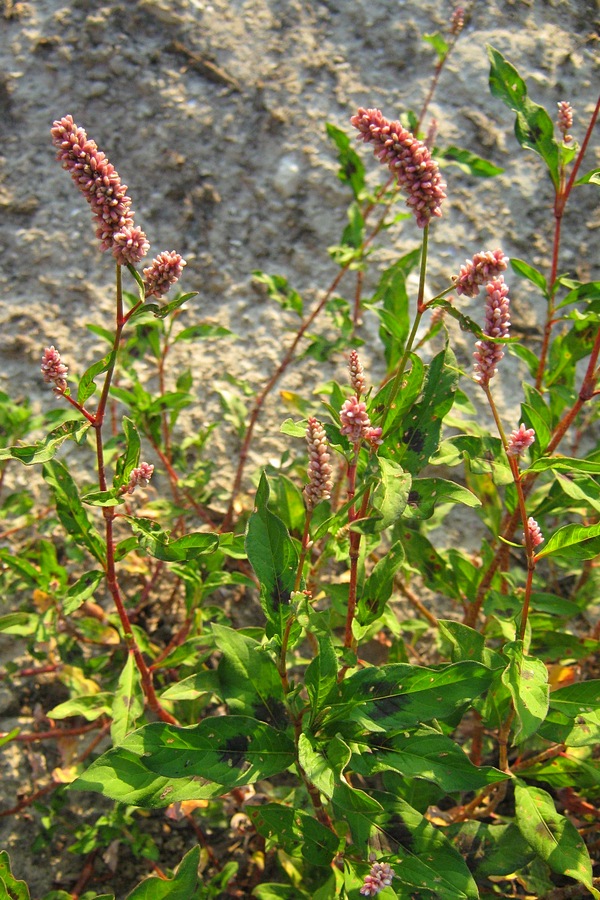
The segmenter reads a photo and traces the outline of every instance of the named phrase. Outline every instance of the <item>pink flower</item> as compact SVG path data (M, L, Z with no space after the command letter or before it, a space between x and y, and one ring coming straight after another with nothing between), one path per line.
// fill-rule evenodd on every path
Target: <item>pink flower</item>
M383 435L383 429L378 426L371 426L364 431L364 439L371 445L372 449L376 449L379 445L383 444L382 433Z
M501 276L486 286L487 295L483 333L493 338L501 338L508 337L510 324L510 311L508 293L508 288ZM491 341L480 340L476 342L474 375L475 379L484 387L488 386L491 379L496 373L496 365L502 359L504 352L502 345Z
M389 863L384 863L374 862L369 873L365 878L363 885L360 889L359 893L364 896L373 897L380 893L384 888L391 885L395 873Z
M451 27L450 34L454 35L458 35L462 30L464 26L464 17L465 13L463 8L459 6L453 11L450 21Z
M332 487L330 457L326 436L322 425L316 418L312 417L307 420L306 438L309 458L308 471L309 482L304 489L304 495L307 509L312 510L320 500L329 498Z
M535 430L526 428L522 422L518 429L512 431L507 441L507 455L516 458L522 456L525 451L532 445L535 439Z
M153 295L157 297L162 297L181 276L186 261L176 251L164 251L152 260L151 265L142 271L145 279L146 297Z
M154 470L154 466L146 462L142 462L139 467L134 468L130 475L129 483L121 488L121 492L124 493L133 494L137 486L141 486L144 487L148 485L152 476Z
M356 115L351 118L352 125L357 128L363 141L373 143L375 156L390 168L402 190L408 195L406 202L415 216L418 226L422 228L428 225L432 217L441 217L441 202L446 198L444 182L427 146L403 127L399 121L388 121L378 109L359 108Z
M356 350L351 350L349 358L349 365L350 380L352 387L355 391L358 398L366 391L366 382L364 376L364 372L362 364Z
M560 101L558 105L557 126L563 137L564 142L567 143L573 140L572 136L568 134L573 124L573 109L568 101Z
M535 548L539 546L544 540L544 538L536 520L531 517L529 517L527 522L528 530L532 546ZM524 537L525 540L525 534Z
M457 294L464 295L474 298L478 295L480 286L489 281L498 277L507 269L508 259L501 249L477 253L461 267L459 275L453 277Z
M68 372L68 368L61 360L60 354L53 345L45 349L42 359L41 366L41 371L43 376L44 382L54 385L55 389L61 392L65 391L67 387L67 383L65 377Z
M366 411L366 407L365 403L359 400L356 395L352 395L349 399L345 401L340 412L340 417L342 425L341 434L348 436L349 440L354 444L366 438L367 433L371 427L370 419Z
M133 228L134 215L131 209L131 198L127 196L127 186L122 183L117 172L93 140L88 139L85 130L75 125L71 115L54 122L51 131L53 142L57 150L57 158L69 172L76 187L80 190L91 207L97 227L95 232L103 251L110 249L121 265L123 259L127 262L137 262L149 249L142 230ZM133 246L131 260L128 249ZM127 235L126 240L121 239L123 234ZM122 236L116 241L117 234Z

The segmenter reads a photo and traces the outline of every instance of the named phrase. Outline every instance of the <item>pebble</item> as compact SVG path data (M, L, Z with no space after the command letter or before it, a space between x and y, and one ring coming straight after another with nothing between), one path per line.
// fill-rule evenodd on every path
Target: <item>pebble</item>
M278 193L285 198L290 197L296 193L300 184L301 178L301 167L296 157L292 154L288 154L281 158L273 177L273 184Z

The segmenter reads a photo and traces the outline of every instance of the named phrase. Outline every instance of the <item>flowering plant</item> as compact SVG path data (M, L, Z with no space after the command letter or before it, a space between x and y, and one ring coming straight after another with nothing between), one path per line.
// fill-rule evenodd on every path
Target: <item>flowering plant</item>
M133 888L129 898L253 896L259 898L461 897L524 895L558 896L564 881L600 898L587 844L597 797L600 682L593 677L599 630L590 620L598 583L598 450L583 443L581 429L591 432L599 372L598 285L559 276L560 218L575 184L597 181L596 172L576 179L595 123L597 107L578 148L570 104L560 103L556 139L549 113L533 104L517 71L491 47L491 91L516 112L518 141L543 158L555 189L555 251L548 277L523 260L509 260L501 249L477 251L433 298L426 291L430 235L447 199L440 152L426 144L415 116L412 131L375 109L359 109L350 122L393 176L370 191L361 159L342 130L329 127L352 198L352 226L332 253L341 271L314 310L304 318L279 367L240 420L241 448L227 503L210 490L211 465L200 456L210 431L189 442L195 461L188 476L178 472L185 459L176 437L178 415L191 400L187 373L169 391L164 363L172 341L218 335L204 324L179 330L179 318L193 293L158 303L182 275L185 262L176 251L162 252L140 273L149 246L116 170L70 115L55 122L51 133L59 158L92 209L98 241L115 259L115 321L107 354L84 372L72 393L73 356L50 346L43 352L41 374L69 414L40 441L4 448L0 461L40 465L54 505L50 527L61 527L69 553L62 560L46 538L33 537L22 557L1 549L6 593L29 587L44 594L48 606L5 616L1 629L53 647L47 660L69 697L45 713L51 723L46 739L96 734L50 785L116 801L121 816L154 809L191 824L195 841L171 879L162 873ZM256 420L301 341L346 274L362 285L369 246L402 196L417 227L421 245L382 273L370 304L357 292L343 337L348 376L322 386L318 400L297 399L299 418L281 426L286 443L298 439L298 460L261 471L251 506L244 503L245 469ZM526 279L544 294L548 309L539 356L510 335L510 295L513 279ZM519 419L505 424L496 402L506 347L523 360L528 372ZM379 385L358 352L360 310L368 305L379 319L387 369ZM434 543L458 505L479 514L483 537L479 552ZM152 601L178 606L180 618L162 643L142 615ZM247 860L216 853L213 838L226 816L236 841L247 845ZM222 594L260 598L260 615L241 627ZM451 347L455 319L472 340L474 366L461 368ZM157 362L159 399L143 385L137 365L140 348ZM172 498L139 510L159 470ZM259 274L272 297L297 302L281 279ZM11 896L25 896L3 853L0 874ZM95 484L79 474L83 452L93 449ZM418 289L410 311L406 276L419 265ZM477 422L477 401L487 404L496 433ZM57 454L64 441L75 441L76 461L60 461ZM477 320L464 313L461 297L478 300ZM98 846L99 823L77 846ZM2 736L5 743L37 739L17 731ZM19 813L40 797L20 800L10 812ZM568 437L575 447L569 457L558 452ZM453 17L451 40L460 32L462 16ZM137 293L123 290L127 274ZM451 48L442 42L441 64Z

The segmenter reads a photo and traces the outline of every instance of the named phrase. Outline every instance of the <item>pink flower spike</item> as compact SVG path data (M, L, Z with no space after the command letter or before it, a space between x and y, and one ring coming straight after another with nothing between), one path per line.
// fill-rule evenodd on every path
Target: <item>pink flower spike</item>
M484 334L492 338L501 338L508 337L510 324L508 289L501 276L486 286L487 295L485 321L483 329ZM474 377L483 387L487 387L496 373L496 365L504 356L503 346L492 341L480 340L476 342L474 373Z
M67 383L65 377L68 372L68 368L61 360L60 353L56 350L54 346L51 346L44 351L41 364L41 371L43 376L44 382L54 385L55 389L61 392L65 391L67 387Z
M350 383L359 398L366 390L366 382L364 376L364 372L362 364L356 350L351 350L349 358L349 363Z
M458 35L462 30L464 26L464 20L465 12L463 8L459 6L453 11L450 21L451 26L450 33L452 35Z
M152 260L151 265L143 270L146 297L153 295L158 298L167 293L171 286L176 283L181 275L186 262L176 251L164 251Z
M395 874L389 863L384 863L374 862L369 873L365 878L363 885L360 889L359 893L364 896L373 897L380 893L381 890L391 885Z
M422 228L428 226L432 218L441 216L441 204L446 197L445 190L446 186L441 177L438 166L425 143L419 140L403 127L399 121L391 121L385 118L379 109L359 108L356 115L351 118L351 123L360 133L359 139L374 144L374 153L381 163L387 165L395 177L399 186L407 196L406 203L414 214L418 226Z
M365 430L364 435L365 440L369 443L374 451L379 446L383 444L382 433L383 435L383 429L378 426L371 426Z
M72 116L68 115L54 122L51 131L53 142L57 150L57 158L69 172L74 183L90 205L97 226L96 231L102 250L112 250L120 264L137 262L147 253L148 244L141 229L133 227L134 215L131 209L131 199L127 194L127 186L123 184L117 172L93 140L88 139L85 130L74 123ZM123 262L119 259L125 245ZM121 236L115 243L116 234Z
M565 101L558 102L557 126L563 137L564 143L570 143L573 139L569 132L573 124L573 113L574 111L569 102Z
M531 541L533 548L538 547L544 540L544 538L536 520L531 517L529 517L527 522L528 530ZM525 541L525 534L524 539Z
M518 429L512 431L507 441L507 455L510 457L518 458L532 445L535 439L535 429L527 429L522 422Z
M130 475L129 483L121 488L121 492L124 493L133 494L137 486L146 487L149 483L154 471L154 465L150 464L146 462L142 462L139 467L134 468Z
M340 417L342 426L341 430L341 434L346 435L353 445L366 438L366 435L371 427L370 419L366 411L366 405L354 395L345 401L340 412Z
M457 294L473 298L478 295L480 287L486 282L499 277L508 267L508 259L500 248L494 251L483 251L476 254L461 267L459 275L453 277Z
M323 499L329 499L332 487L330 457L327 439L322 425L315 417L308 418L306 437L309 458L308 471L309 482L304 489L304 496L307 509L311 510Z

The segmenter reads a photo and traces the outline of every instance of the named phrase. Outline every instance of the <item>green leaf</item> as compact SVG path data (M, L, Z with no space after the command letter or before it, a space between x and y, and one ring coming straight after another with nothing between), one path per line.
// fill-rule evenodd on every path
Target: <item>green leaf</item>
M124 455L120 456L117 462L116 475L113 483L115 488L120 488L128 483L131 473L135 467L139 465L141 446L141 442L137 428L134 422L129 417L124 416L122 420L122 425L126 443L126 447Z
M222 326L206 323L201 323L184 329L173 338L173 343L184 341L184 342L202 339L208 339L234 336L233 332Z
M402 515L406 509L410 494L412 480L412 476L403 470L401 466L395 462L384 457L378 457L377 462L380 480L372 495L372 506L374 511L379 514L380 518L377 525L379 531L383 531L396 522Z
M126 736L135 729L137 720L143 715L144 701L140 675L132 651L129 651L126 663L120 675L113 702L112 709L111 740L115 746L123 742Z
M469 489L446 479L438 478L414 478L408 498L408 506L404 513L404 517L410 519L429 519L433 514L437 503L461 503L472 508L481 506L481 500Z
M581 185L590 183L600 185L600 168L595 168L586 173L574 182L575 185Z
M282 520L288 529L302 533L306 511L302 493L293 481L279 472L275 477L270 479L270 484L273 500L273 506L278 512Z
M553 691L550 696L550 706L571 717L576 717L581 714L589 713L600 710L600 679L575 683Z
M319 633L317 637L319 650L316 656L312 659L305 672L304 681L311 707L311 716L310 725L314 720L315 716L319 713L325 704L327 696L337 683L338 662L330 633Z
M407 285L407 277L419 262L420 248L404 255L382 273L373 298L365 306L374 306L382 302L383 309L374 308L380 319L380 335L385 348L385 356L388 373L396 366L403 352L410 328L409 299Z
M169 686L166 690L161 693L160 698L166 700L194 700L199 698L208 694L215 694L220 697L221 687L217 670L203 670Z
M379 827L386 833L387 827L391 829L399 842L399 850L390 860L402 886L412 888L412 892L400 894L403 898L422 894L424 890L437 900L478 900L479 894L476 884L464 860L445 835L404 800L380 791L374 791L372 797L379 801L384 811L376 817Z
M473 765L464 751L455 741L431 728L422 727L413 732L400 732L380 739L375 735L369 742L369 752L363 752L353 758L352 767L357 773L367 776L390 769L408 778L421 778L437 784L447 793L458 791L478 791L489 785L507 779L507 775L490 766L477 767Z
M144 880L133 889L127 896L126 900L201 900L205 895L204 885L199 882L200 846L194 846L184 857L177 868L173 878L166 879L153 876Z
M260 583L261 605L269 623L278 635L283 635L285 624L291 614L290 599L294 586L298 562L296 549L282 520L268 510L269 488L265 474L263 473L257 490L254 510L249 519L246 538L246 549L249 561Z
M52 708L48 713L49 717L55 719L63 719L74 716L82 716L88 721L94 721L103 715L111 715L113 696L111 693L98 691L98 693L74 697Z
M219 535L208 532L192 532L172 541L167 532L163 531L158 524L145 517L121 516L129 521L133 532L137 535L140 547L147 553L155 558L169 562L177 562L195 559L202 555L212 553L217 549L219 541Z
M285 727L288 722L284 704L284 695L280 677L275 663L258 642L226 626L212 624L212 630L216 645L223 655L218 667L220 694L232 712L251 716L277 727Z
M522 147L531 149L540 155L546 164L556 190L559 186L559 146L554 137L554 126L552 120L544 108L529 99L525 83L516 70L497 50L488 45L487 49L491 65L489 82L492 95L502 100L506 106L516 112L515 134Z
M30 445L16 446L0 449L0 460L16 459L26 465L30 465L47 462L52 459L57 451L64 441L70 438L78 442L90 427L90 423L86 420L77 419L66 422L52 431L42 440Z
M491 162L465 149L453 146L448 146L435 153L435 158L444 164L456 165L460 170L466 174L478 177L494 177L504 172L504 169L497 166Z
M38 628L40 617L36 614L18 612L0 616L0 633L11 634L22 636L33 634Z
M516 258L511 258L509 262L513 270L528 280L541 290L544 297L548 297L548 291L547 280L541 272L523 260Z
M444 829L444 832L453 838L453 842L460 851L471 871L480 879L492 876L508 876L524 868L535 856L534 852L522 838L515 824L490 824L472 820Z
M298 809L274 803L268 803L261 806L248 807L248 814L257 832L271 842L275 847L284 849L287 854L295 856L298 851L311 866L328 867L339 849L340 841L330 829L320 823L313 815Z
M365 168L360 157L353 148L351 140L346 133L331 123L326 123L326 132L335 145L338 151L338 159L340 166L338 177L341 182L350 186L356 199L360 199L365 187Z
M266 285L267 293L269 297L279 303L282 309L290 309L295 312L298 316L302 316L303 312L303 299L299 293L289 286L288 281L284 276L278 275L269 275L259 270L255 270L252 274L255 282Z
M143 763L146 768L164 777L175 778L194 776L231 788L249 784L285 771L295 761L294 744L286 734L250 717L231 715L211 717L192 727L182 728L161 723L149 724L133 734L125 744L125 749L135 745L143 754Z
M95 392L97 388L94 379L106 372L113 366L115 359L115 351L113 350L103 358L90 366L84 373L80 380L78 388L77 401L82 407L86 402Z
M502 681L511 693L515 712L516 726L514 732L514 743L520 743L536 733L547 714L549 703L548 670L542 660L524 655L522 641L516 641L506 645L503 649L504 654L508 657L509 663L502 675Z
M319 747L313 736L303 732L298 738L297 747L299 764L309 780L317 789L329 799L333 796L335 784L335 774L327 758L323 748Z
M43 470L43 477L49 485L54 496L58 516L63 526L71 539L80 546L85 547L100 563L104 564L105 554L104 544L88 517L80 499L76 485L65 465L60 461L53 459L45 463Z
M571 288L569 292L557 307L559 309L576 302L580 302L586 300L596 300L600 295L600 281L584 283L563 280L562 283Z
M587 526L571 524L560 528L550 537L545 546L536 555L537 560L549 556L565 556L571 559L592 559L600 553L600 524Z
M585 886L595 898L600 898L600 892L592 886L592 866L587 849L575 826L565 817L557 813L551 795L543 790L525 785L518 780L515 786L515 804L516 822L524 838L541 858L555 872L572 878Z
M386 604L392 593L395 575L405 558L404 548L401 542L397 540L376 564L371 573L365 582L357 606L357 620L361 626L366 626L377 620L383 613Z
M399 428L401 435L399 442L390 435L379 451L390 457L413 475L421 470L438 448L443 418L452 407L458 380L458 372L456 360L452 350L448 347L433 359L427 370L427 374L421 397L404 418Z
M529 471L538 472L553 470L567 472L579 472L593 474L600 474L600 461L589 459L581 459L562 456L554 457L542 457L538 459L529 467Z
M29 890L25 882L17 879L12 875L9 854L3 850L0 853L0 888L4 889L4 897L8 900L30 900Z
M88 599L92 596L105 577L105 572L98 570L93 570L86 573L77 580L68 590L62 604L63 615L69 615L76 610Z
M431 45L437 54L438 60L442 61L445 60L449 50L449 46L445 40L439 32L434 33L424 33L422 37L423 41Z
M539 360L536 354L530 348L519 343L516 343L508 345L507 344L509 353L518 357L527 365L530 374L532 378L536 377L538 366L539 368Z
M357 723L367 731L382 732L414 726L435 719L443 720L469 705L490 686L493 673L480 663L467 661L449 664L437 670L400 663L357 671L338 685L337 694L329 698L329 709L325 716L326 725L340 727L340 720Z

